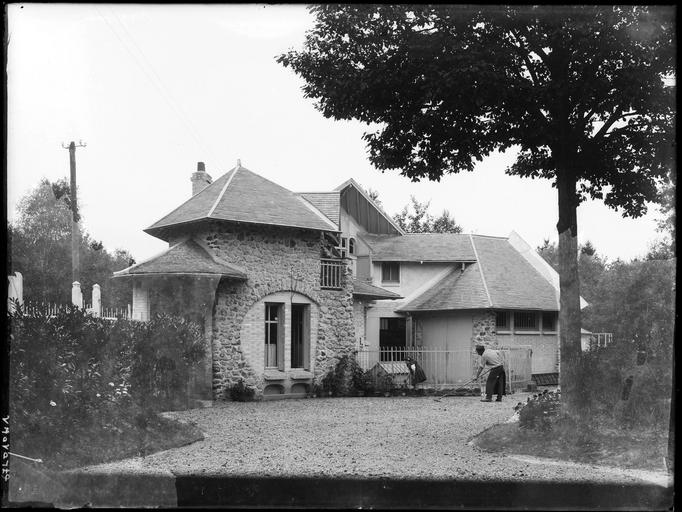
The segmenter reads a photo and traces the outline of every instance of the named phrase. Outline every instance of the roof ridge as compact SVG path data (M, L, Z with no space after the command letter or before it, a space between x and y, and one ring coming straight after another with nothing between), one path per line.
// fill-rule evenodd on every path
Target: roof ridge
M502 236L488 235L472 233L469 233L470 236L482 237L487 238L491 238L505 240L509 240L509 236Z
M144 230L146 233L146 229L152 228L157 224L167 218L198 196L207 191L210 187L216 183L225 176L232 171L229 171L224 174L220 176L215 180L211 183L195 194L194 194L187 199L160 219L155 222L150 226ZM200 219L204 217L200 217L192 220L193 221ZM160 227L164 227L163 225Z
M321 219L334 227L334 231L337 232L339 231L339 227L321 211L314 205L304 197L294 193L295 197L304 204L307 208Z
M239 165L233 169L232 175L228 179L226 183L217 198L212 207L207 214L206 217L210 218L223 196L229 185L233 179L237 171L242 167Z
M494 306L493 305L487 284L486 282L484 270L480 260L478 254L473 238L473 234L469 234L470 239L476 260L479 265L480 272L481 278L490 307Z

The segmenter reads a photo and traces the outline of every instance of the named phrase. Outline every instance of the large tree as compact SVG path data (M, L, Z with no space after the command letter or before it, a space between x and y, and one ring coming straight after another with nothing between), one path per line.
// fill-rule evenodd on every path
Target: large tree
M301 51L290 50L277 59L304 78L303 92L327 118L362 121L377 131L365 133L370 161L380 170L396 170L415 181L425 178L439 181L444 174L474 169L475 163L498 149L518 148L518 156L507 172L518 176L550 179L558 192L558 219L561 301L560 324L562 410L571 416L577 415L581 406L576 373L580 359L580 316L577 259L577 206L587 197L602 199L609 207L620 208L627 217L643 215L649 201L657 200L657 187L671 166L675 96L674 85L663 80L675 76L675 41L674 8L627 6L564 6L560 7L391 5L326 5L311 7L316 19Z
M69 303L71 296L71 214L68 182L61 180L52 183L44 178L36 188L20 200L17 210L18 215L16 221L8 227L10 264L11 272L20 271L24 278L24 296L26 300L56 303ZM94 239L87 231L82 234L80 247L81 285L86 300L90 302L89 294L94 284L101 285L103 305L125 307L131 299L132 290L130 283L118 283L126 280L112 280L112 273L128 266L134 261L127 251L118 249L111 253L104 248L102 243Z

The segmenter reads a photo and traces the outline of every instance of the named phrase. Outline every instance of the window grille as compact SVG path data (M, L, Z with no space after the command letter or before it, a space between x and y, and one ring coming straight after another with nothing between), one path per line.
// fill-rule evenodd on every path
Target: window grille
M538 315L534 312L514 312L514 330L536 331L538 330Z
M509 322L509 313L505 311L497 311L496 314L496 326L497 330L509 330L510 327Z

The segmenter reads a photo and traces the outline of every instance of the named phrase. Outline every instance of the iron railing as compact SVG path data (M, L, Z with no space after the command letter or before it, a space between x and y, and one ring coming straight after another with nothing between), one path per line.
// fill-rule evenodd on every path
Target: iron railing
M342 274L345 263L343 260L331 259L321 259L320 285L322 289L334 289L338 290L342 289Z
M594 349L609 346L613 341L613 333L591 333L590 338L590 348Z
M474 378L480 358L475 352L467 350L440 350L398 346L400 347L383 347L379 350L366 350L358 351L356 356L359 365L365 373L366 377L374 381L376 387L381 379L390 379L394 388L409 384L409 372L405 361L408 356L416 361L422 367L427 380L420 385L427 388L447 388L465 385ZM497 348L503 357L510 392L524 387L531 382L531 347L527 345ZM478 383L470 383L472 387ZM485 382L483 376L481 383Z
M32 316L40 314L52 317L56 316L58 313L66 311L71 305L63 303L50 303L35 301L25 301L22 307L25 314ZM82 309L95 316L100 316L106 319L119 319L117 318L127 319L131 318L131 309L129 304L127 308L102 307L100 312L94 310L91 304L84 302Z

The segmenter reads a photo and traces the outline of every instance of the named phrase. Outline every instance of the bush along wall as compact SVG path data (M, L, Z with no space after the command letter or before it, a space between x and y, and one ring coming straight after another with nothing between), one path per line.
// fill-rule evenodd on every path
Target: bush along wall
M10 412L15 432L25 428L28 435L53 435L57 432L68 432L71 425L74 431L96 421L106 422L106 417L120 414L127 408L140 407L151 412L188 405L187 388L190 368L204 355L204 342L196 325L174 317L159 316L148 322L138 322L123 320L112 321L94 317L75 306L54 316L27 315L19 308L13 313L8 313L7 334L10 344Z

